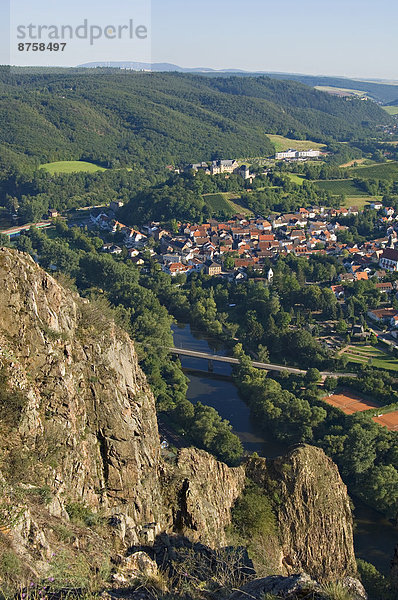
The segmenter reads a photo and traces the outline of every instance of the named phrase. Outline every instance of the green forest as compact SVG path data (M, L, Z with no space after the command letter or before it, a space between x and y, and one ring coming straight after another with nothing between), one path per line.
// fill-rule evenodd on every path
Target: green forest
M107 69L86 70L41 74L32 70L12 71L4 67L0 71L0 166L7 170L18 168L23 171L36 168L42 163L60 160L87 160L106 167L137 166L158 170L171 163L207 160L218 157L263 156L273 154L274 149L265 132L324 142L365 139L376 133L379 127L393 122L390 116L374 103L337 98L315 90L297 82L279 81L265 77L239 78L214 78L176 73L140 73Z

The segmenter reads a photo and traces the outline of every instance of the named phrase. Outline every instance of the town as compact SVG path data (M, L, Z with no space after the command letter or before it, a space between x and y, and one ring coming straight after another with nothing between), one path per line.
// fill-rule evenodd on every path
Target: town
M272 263L280 256L291 254L307 258L318 255L337 257L344 269L329 286L338 300L344 302L346 285L354 282L371 280L375 282L375 289L382 294L383 306L367 312L372 323L390 331L392 337L398 337L398 309L392 307L388 302L396 292L396 284L385 280L388 275L398 271L398 216L391 207L384 207L381 202L376 201L369 204L369 208L379 212L380 224L387 230L384 237L367 241L361 245L338 242L338 232L347 231L348 227L339 223L339 218L359 214L359 209L355 207L335 209L321 207L301 208L294 214L271 215L266 218L249 218L238 214L233 218L221 223L211 219L206 223L177 223L177 230L172 231L165 223L153 222L136 229L129 227L118 221L115 215L123 203L112 202L107 210L94 208L90 214L90 225L112 238L101 247L103 252L116 255L125 254L137 267L143 267L147 251L158 262L164 272L173 277L199 272L237 282L244 280L251 276L272 283L273 275ZM364 332L361 327L355 334L360 337Z

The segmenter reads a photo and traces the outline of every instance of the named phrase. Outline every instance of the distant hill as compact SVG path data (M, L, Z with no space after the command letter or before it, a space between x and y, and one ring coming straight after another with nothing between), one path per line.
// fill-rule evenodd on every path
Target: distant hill
M170 163L206 160L217 157L264 156L274 153L274 148L265 132L323 142L364 138L374 134L378 126L392 123L391 117L373 102L363 102L357 99L346 100L325 94L300 83L260 77L216 77L179 73L139 73L125 70L100 68L66 70L47 73L26 69L19 71L0 70L0 166L35 164L65 160L84 160L104 166L136 165L163 167Z
M110 62L91 62L78 65L78 68L114 68L127 69L137 71L169 72L180 72L189 73L196 72L200 73L213 72L217 72L213 69L209 68L186 68L170 63L155 63L133 62L129 61L125 62L121 61L112 61ZM239 70L236 72L244 72Z
M387 104L398 104L398 81L389 81L374 79L369 80L341 77L324 76L322 75L317 76L293 73L283 73L267 71L262 71L250 72L239 69L225 69L217 70L210 68L203 67L195 68L186 68L170 63L108 62L93 62L79 65L79 67L89 68L108 67L140 71L141 70L157 72L168 72L199 73L214 76L223 76L232 74L236 74L240 76L249 77L263 75L277 79L284 79L301 82L312 87L319 86L327 86L339 88L354 89L365 92L371 97L377 101Z

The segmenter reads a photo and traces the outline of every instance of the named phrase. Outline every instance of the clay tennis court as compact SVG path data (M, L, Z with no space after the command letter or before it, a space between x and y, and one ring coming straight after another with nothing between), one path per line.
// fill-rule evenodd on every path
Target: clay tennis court
M349 390L345 390L338 394L334 394L331 396L323 398L325 402L340 409L346 414L353 414L357 412L365 411L378 406L375 402L366 400L354 392Z
M395 411L384 415L380 417L374 417L373 420L380 425L387 427L389 430L394 431L398 431L398 411Z

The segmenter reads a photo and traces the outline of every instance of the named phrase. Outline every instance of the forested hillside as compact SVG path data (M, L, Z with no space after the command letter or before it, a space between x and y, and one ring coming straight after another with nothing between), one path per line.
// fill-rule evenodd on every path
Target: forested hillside
M68 70L49 74L26 70L12 74L5 67L0 73L0 167L25 170L37 167L40 163L57 160L89 160L110 167L129 166L163 167L173 162L207 160L219 156L229 157L270 155L275 150L265 133L277 133L294 137L308 137L322 141L360 139L371 135L378 126L389 123L391 118L374 103L332 97L299 83L273 80L266 77L240 78L213 78L177 73L139 73L116 70Z

